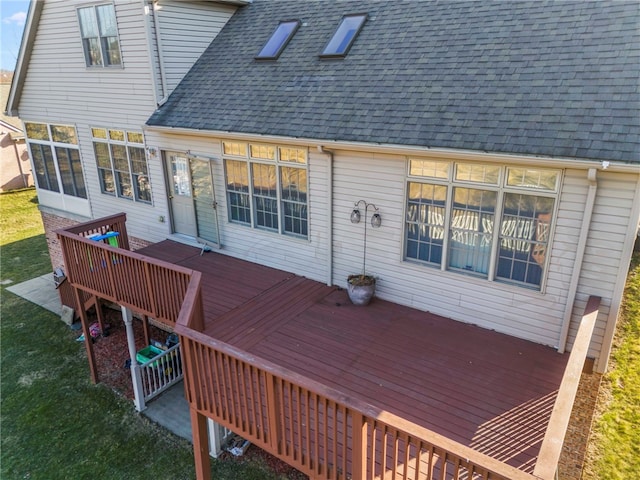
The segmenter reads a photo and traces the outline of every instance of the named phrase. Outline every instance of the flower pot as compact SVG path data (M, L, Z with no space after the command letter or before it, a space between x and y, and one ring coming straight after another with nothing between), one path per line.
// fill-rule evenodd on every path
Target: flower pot
M369 304L369 303L375 292L376 281L375 277L364 275L352 275L348 277L348 290L347 290L349 298L354 305L363 306Z

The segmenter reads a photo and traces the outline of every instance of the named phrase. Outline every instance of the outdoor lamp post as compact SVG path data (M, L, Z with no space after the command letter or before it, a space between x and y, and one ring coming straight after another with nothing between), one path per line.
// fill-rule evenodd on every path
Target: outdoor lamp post
M362 203L364 207L364 216L367 217L369 207L372 207L375 213L371 216L370 221L372 228L379 228L381 225L381 217L375 204L369 203L364 200L359 200L354 204L354 208L350 217L352 223L356 224L360 222L361 218L361 213L359 208ZM367 223L365 220L364 229L363 256L363 265L362 276L364 276L366 271L366 256L367 234Z

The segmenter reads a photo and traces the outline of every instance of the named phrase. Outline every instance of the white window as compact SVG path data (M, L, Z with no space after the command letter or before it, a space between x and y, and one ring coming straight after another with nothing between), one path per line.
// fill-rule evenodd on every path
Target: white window
M118 37L117 26L114 6L110 4L78 8L78 15L86 64L88 66L116 66L121 65L121 56Z
M38 188L81 198L87 198L83 172L78 146L75 127L66 125L52 125L41 123L25 122L25 129L30 151L34 166L34 171Z
M410 159L409 164L405 229L405 258L449 270L461 272L488 279L541 289L546 267L549 236L557 195L560 172L556 170L534 169L478 164L454 163L430 160Z
M144 146L144 141L142 133L116 129L92 128L93 143L101 188L102 193L140 202L151 203L151 186L149 181L147 161Z
M307 154L306 149L234 142L223 142L223 146L229 219L233 222L283 234L307 238L308 234L307 193Z

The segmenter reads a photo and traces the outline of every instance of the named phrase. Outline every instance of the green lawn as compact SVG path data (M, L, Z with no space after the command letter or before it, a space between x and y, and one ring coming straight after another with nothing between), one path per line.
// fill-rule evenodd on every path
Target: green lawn
M603 378L597 411L584 476L585 480L624 480L637 478L640 471L640 253L635 253L626 284L625 296L614 345L609 372Z
M91 385L84 345L74 341L76 335L55 315L6 291L7 286L50 272L51 268L34 189L0 195L0 306L0 429L0 477L4 480L19 479L44 480L67 479L191 479L195 477L191 444L154 425L134 410L132 402L118 396L105 385ZM212 462L212 478L219 480L273 480L283 478L268 469L258 458Z

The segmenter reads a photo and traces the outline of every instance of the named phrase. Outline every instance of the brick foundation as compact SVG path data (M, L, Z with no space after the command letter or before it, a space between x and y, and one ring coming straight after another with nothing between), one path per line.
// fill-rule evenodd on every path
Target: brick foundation
M47 212L40 211L44 227L52 267L52 271L59 267L64 267L63 257L60 245L55 231L61 229L68 228L81 222ZM129 244L132 251L151 245L152 242L129 236Z

